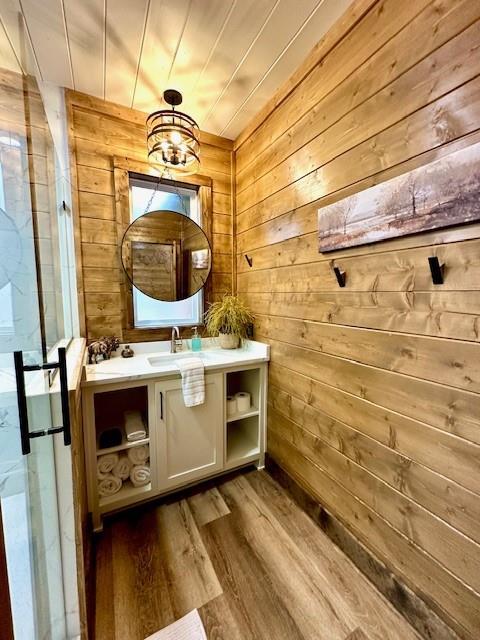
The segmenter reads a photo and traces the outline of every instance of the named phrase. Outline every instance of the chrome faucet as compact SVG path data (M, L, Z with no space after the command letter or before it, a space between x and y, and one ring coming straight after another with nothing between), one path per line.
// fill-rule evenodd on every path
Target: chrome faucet
M180 337L180 333L179 329L176 325L175 327L172 327L171 336L171 345L170 352L173 353L177 353L177 351L182 351L183 347L183 343L181 338Z

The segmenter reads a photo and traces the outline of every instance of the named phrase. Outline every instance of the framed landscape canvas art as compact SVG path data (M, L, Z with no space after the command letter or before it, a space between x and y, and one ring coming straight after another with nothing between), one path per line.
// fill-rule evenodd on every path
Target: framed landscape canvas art
M480 220L480 142L438 160L341 200L318 210L319 252L326 252L366 244L434 229Z

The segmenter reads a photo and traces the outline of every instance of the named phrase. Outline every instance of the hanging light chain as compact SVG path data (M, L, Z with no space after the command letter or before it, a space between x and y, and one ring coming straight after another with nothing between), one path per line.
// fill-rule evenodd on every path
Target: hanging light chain
M156 194L163 179L166 179L171 181L175 193L180 200L183 212L186 217L190 217L185 204L184 199L181 195L177 184L169 170L168 167L165 167L156 182L155 187L150 196L143 214L144 215L149 212Z

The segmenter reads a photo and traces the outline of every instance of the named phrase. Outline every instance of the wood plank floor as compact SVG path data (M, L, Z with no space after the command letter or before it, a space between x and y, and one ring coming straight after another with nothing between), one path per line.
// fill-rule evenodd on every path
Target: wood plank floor
M418 640L419 636L273 479L263 471L250 471L218 480L214 484L167 501L126 512L106 521L104 532L98 537L96 547L96 640L141 640L179 618L194 608L198 608L209 640Z

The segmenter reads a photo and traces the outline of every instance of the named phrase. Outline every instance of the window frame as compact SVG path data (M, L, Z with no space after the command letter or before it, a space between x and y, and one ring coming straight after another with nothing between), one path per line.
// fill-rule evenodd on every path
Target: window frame
M122 312L122 330L124 342L137 342L168 339L170 332L170 327L136 327L134 323L134 315L133 286L125 274L121 260L121 243L125 232L132 220L131 179L141 180L145 182L151 181L154 185L162 173L162 168L140 161L125 157L118 157L114 156L113 163L115 202L115 211L117 226L118 255L120 275L120 288ZM176 176L174 180L168 179L161 179L165 185L196 190L198 194L198 204L200 212L200 225L212 247L212 178L198 174L186 176ZM211 301L212 281L211 271L203 289L203 313ZM199 326L192 324L185 324L184 328Z

